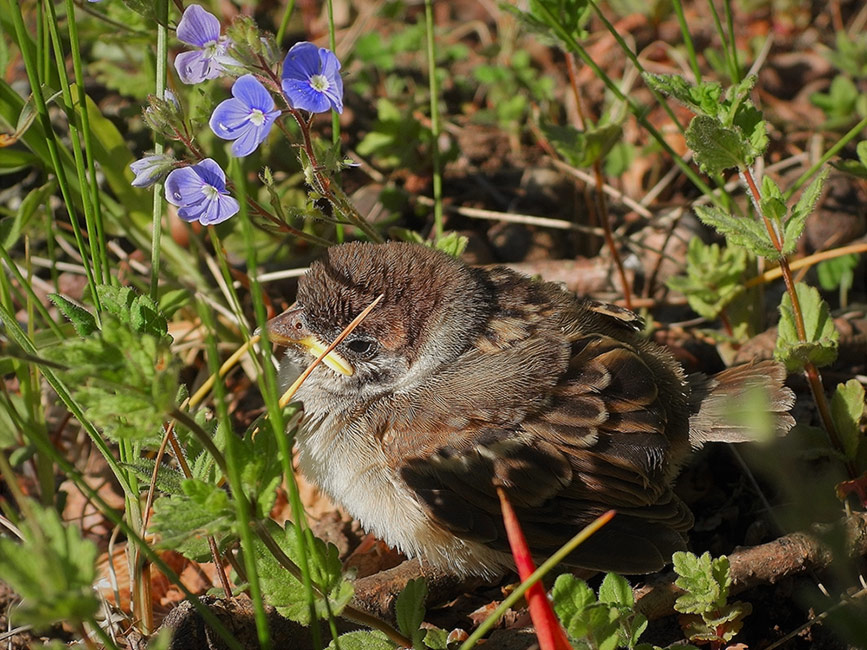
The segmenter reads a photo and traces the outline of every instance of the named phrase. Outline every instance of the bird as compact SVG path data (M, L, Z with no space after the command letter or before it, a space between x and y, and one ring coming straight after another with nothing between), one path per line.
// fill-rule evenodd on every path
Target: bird
M672 490L672 482L692 451L709 441L742 442L760 437L746 421L753 394L761 395L774 433L783 435L795 424L788 412L794 401L783 367L771 359L735 366L712 376L687 374L669 350L645 338L641 317L626 309L577 296L557 284L538 280L501 266L475 267L422 244L354 242L333 246L300 277L295 304L266 324L270 340L286 349L280 364L280 380L285 389L376 298L381 301L312 371L294 395L304 413L296 438L299 469L305 476L383 542L436 569L458 576L494 579L513 567L496 491L500 488L511 502L533 554L544 559L597 517L614 508L615 517L565 559L567 565L595 571L642 574L659 571L685 546L694 515Z

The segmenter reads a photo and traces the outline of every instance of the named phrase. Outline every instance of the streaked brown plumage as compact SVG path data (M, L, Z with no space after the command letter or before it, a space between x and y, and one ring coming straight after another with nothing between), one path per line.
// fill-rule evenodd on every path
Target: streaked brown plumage
M778 363L764 362L729 369L712 378L687 376L668 351L642 338L639 318L626 310L575 297L553 284L536 281L504 268L476 269L425 247L402 243L334 246L299 282L297 305L268 324L273 339L288 346L285 366L304 366L380 293L384 300L308 379L296 395L305 407L305 424L297 440L302 471L373 533L411 556L419 555L435 566L459 574L493 576L511 564L494 486L503 486L513 503L532 550L541 557L551 553L598 515L614 507L619 515L568 559L574 566L630 573L658 571L684 543L693 516L670 489L671 481L692 447L711 440L741 441L755 437L741 422L719 421L733 399L742 401L748 389L764 387L778 433L787 431L793 423L787 412L794 399Z

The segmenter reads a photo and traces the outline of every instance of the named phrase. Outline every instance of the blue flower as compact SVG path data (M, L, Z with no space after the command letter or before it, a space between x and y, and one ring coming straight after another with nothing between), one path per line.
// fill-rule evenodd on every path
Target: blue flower
M292 107L315 113L325 112L332 108L340 114L343 109L343 83L339 73L341 65L335 54L328 49L320 48L309 42L300 42L291 48L284 59L282 71L282 89Z
M253 75L249 74L239 78L232 87L233 98L225 100L218 105L210 118L209 125L215 134L222 139L235 140L232 146L232 154L237 157L243 157L250 154L266 139L275 120L280 114L280 110L275 110L275 101L268 91Z
M134 187L145 188L149 187L162 180L172 169L175 162L174 158L168 155L160 154L162 155L149 155L137 160L130 164L130 168L136 176L130 184Z
M169 174L165 184L165 193L167 201L179 208L178 215L184 220L190 222L198 220L202 225L215 225L228 219L239 211L239 203L226 192L225 173L214 160L208 158L192 166L176 169Z
M175 66L182 83L193 84L209 79L217 78L223 73L225 65L231 65L237 62L226 54L231 42L227 37L220 37L220 24L217 18L198 5L193 4L187 7L177 27L177 35L178 39L197 48L196 50L179 54L175 59Z

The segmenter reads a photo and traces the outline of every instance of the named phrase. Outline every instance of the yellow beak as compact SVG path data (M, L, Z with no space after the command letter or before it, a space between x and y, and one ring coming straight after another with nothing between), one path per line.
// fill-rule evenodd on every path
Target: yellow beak
M337 352L333 350L322 356L329 346L308 330L300 316L301 308L291 308L283 313L267 322L266 327L271 341L280 345L303 348L316 358L322 357L322 362L334 371L347 376L351 376L355 373L353 366Z

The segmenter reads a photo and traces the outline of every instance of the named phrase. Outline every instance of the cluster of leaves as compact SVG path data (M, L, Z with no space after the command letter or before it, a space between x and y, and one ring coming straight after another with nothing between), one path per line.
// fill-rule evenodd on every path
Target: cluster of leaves
M731 640L742 628L744 618L752 612L751 604L738 601L728 602L729 589L731 585L728 559L724 556L714 559L708 552L699 557L687 552L676 552L673 556L674 569L678 576L675 584L686 592L676 600L675 609L682 614L680 618L682 629L689 640L696 643L710 643L720 647Z
M704 172L714 176L729 168L749 166L763 153L768 144L767 129L760 112L748 98L756 80L754 74L725 90L719 82L709 81L692 84L680 76L644 73L644 78L649 87L657 91L671 96L696 113L685 133L688 147L693 150L696 161Z
M128 288L100 285L96 291L102 308L98 317L58 294L50 296L58 309L70 320L79 336L64 339L56 346L45 350L45 356L64 368L60 374L72 389L75 399L86 408L90 419L113 440L158 440L163 421L174 406L178 390L179 361L171 354L171 338L167 333L167 323L152 300Z
M638 639L647 627L647 618L635 609L634 597L630 584L623 578L615 574L606 574L597 594L582 580L569 574L558 576L551 592L554 608L575 647L588 650L613 650L617 648L650 648L645 644L638 644Z

